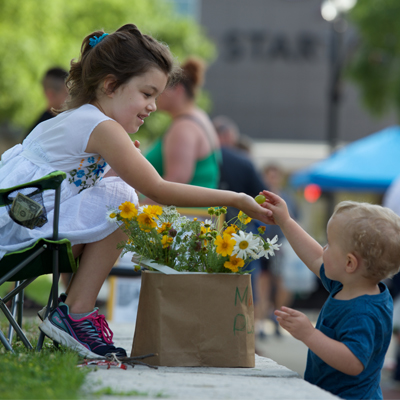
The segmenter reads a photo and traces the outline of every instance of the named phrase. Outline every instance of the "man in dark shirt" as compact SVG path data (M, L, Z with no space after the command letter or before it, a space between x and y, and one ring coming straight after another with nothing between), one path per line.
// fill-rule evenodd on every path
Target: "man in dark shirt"
M219 189L230 190L237 192L242 192L254 197L264 189L268 190L260 174L256 169L253 163L244 151L239 150L236 146L239 141L239 131L236 124L230 119L224 116L218 116L213 119L213 123L218 135L220 141L222 158L222 162L220 166L220 180ZM228 212L225 219L228 221L238 214L238 210L233 208L228 208Z
M47 108L40 116L37 120L31 127L28 131L26 136L40 123L44 121L54 117L55 115L52 111L52 109L59 109L65 101L68 95L67 88L65 84L65 80L68 76L68 72L62 68L58 67L55 67L50 69L46 72L42 81L42 85L47 102Z

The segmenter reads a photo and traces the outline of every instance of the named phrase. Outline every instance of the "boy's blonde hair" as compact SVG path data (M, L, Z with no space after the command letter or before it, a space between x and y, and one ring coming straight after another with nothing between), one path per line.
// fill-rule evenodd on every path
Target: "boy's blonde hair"
M346 250L353 252L362 258L365 264L367 275L366 277L374 280L378 282L397 273L400 267L400 217L388 208L367 203L362 203L350 201L343 201L336 206L332 217L346 212L347 221L343 225L343 238L346 242L344 244Z

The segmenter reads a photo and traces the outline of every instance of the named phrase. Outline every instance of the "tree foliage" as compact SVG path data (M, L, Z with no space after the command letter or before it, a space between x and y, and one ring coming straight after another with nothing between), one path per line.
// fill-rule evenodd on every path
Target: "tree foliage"
M214 56L214 46L207 38L200 25L190 18L183 18L174 13L171 3L164 0L67 0L28 0L20 1L0 0L0 35L1 39L0 54L0 123L6 122L24 128L28 127L44 109L45 103L40 82L46 69L55 66L61 66L68 70L71 59L78 57L82 39L95 30L103 28L107 32L112 32L127 22L136 24L143 33L147 33L168 44L179 62L187 56L194 54L209 60ZM160 129L163 123L152 117L149 120L149 129Z
M357 29L360 37L360 41L348 67L348 76L360 87L364 104L374 114L379 116L385 113L390 109L394 107L400 117L400 0L359 0L350 14L350 19Z

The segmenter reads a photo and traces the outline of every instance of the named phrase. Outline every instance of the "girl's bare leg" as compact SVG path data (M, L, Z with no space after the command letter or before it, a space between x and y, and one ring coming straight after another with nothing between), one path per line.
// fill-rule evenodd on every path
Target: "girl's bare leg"
M68 294L71 286L72 286L72 283L74 279L75 275L73 272L71 278L69 281L69 283L67 287L66 286L65 294Z
M97 242L73 246L73 252L75 257L81 255L78 269L74 276L68 291L68 296L65 302L69 307L70 313L87 313L93 310L99 292L104 282L120 254L123 249L117 249L117 244L127 239L126 234L120 229L117 230L105 238Z

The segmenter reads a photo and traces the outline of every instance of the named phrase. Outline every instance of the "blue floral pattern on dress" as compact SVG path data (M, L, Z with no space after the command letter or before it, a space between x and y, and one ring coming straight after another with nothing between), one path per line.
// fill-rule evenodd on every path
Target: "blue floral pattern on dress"
M98 164L96 169L92 172L98 177L100 173L102 174L104 173L104 169L107 165L107 164L105 161L103 165L100 165Z
M74 184L76 187L80 188L79 193L83 190L90 187L94 186L97 180L102 179L102 175L104 174L107 164L104 159L99 157L96 163L96 158L92 156L87 158L88 165L83 166L83 159L79 168L73 170L69 172L69 178L68 180L70 184Z

